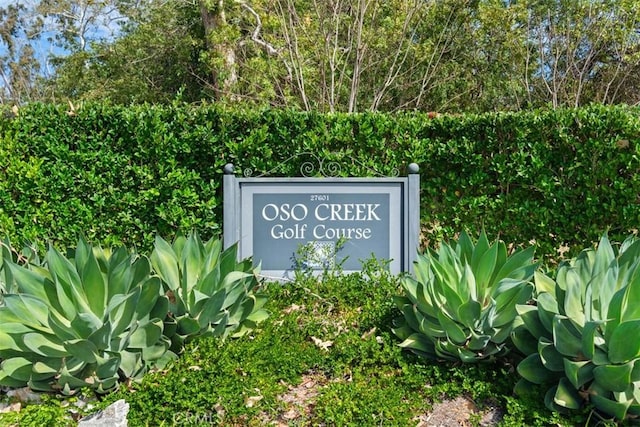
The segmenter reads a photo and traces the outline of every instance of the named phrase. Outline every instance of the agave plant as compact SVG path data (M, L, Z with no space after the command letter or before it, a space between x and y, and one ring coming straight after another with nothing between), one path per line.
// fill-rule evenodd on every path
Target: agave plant
M476 362L502 356L510 350L507 344L516 312L516 304L525 302L531 298L533 287L531 280L537 265L533 263L533 247L517 251L509 256L505 244L499 240L491 244L483 231L475 244L471 239L464 231L453 245L442 243L437 251L430 251L420 255L414 265L415 278L407 277L402 280L404 295L395 297L395 303L404 316L396 320L394 332L403 341L400 345L420 355L430 358Z
M585 249L577 257L558 266L555 280L541 273L536 274L537 306L518 306L519 318L513 332L513 342L527 357L519 364L517 369L522 378L516 387L516 392L525 393L532 384L546 384L550 386L545 398L546 405L553 410L576 409L589 402L600 411L621 420L629 416L640 416L640 240L633 237L627 238L616 252L605 234L596 248Z
M168 299L162 296L160 278L151 276L149 259L131 254L123 247L113 251L91 246L81 238L71 258L65 257L53 247L49 248L42 265L28 264L24 266L17 264L11 256L3 257L4 268L9 270L15 285L15 293L5 294L0 310L0 378L0 384L13 387L28 386L36 390L70 392L83 387L89 387L100 393L115 388L122 379L141 377L149 365L165 361L168 354L169 340L163 336L163 321L168 309Z
M0 240L0 299L2 294L15 292L16 290L15 283L9 267L4 266L9 263L31 264L37 267L41 263L36 245L31 243L27 243L20 252L13 248L8 238L4 238L3 240Z
M253 269L251 260L247 259L237 262L237 245L222 250L222 240L213 238L204 244L196 232L192 232L188 237L178 236L171 245L160 237L156 237L155 245L151 260L154 270L161 278L170 301L165 333L172 341L172 350L178 352L189 339L199 336L210 336L223 337L240 335L255 327L257 323L269 316L263 308L267 298L254 292L258 284L257 271Z
M8 263L3 260L6 258L13 261L13 257L12 248L9 240L5 238L0 243L0 298L12 288L13 280L9 268L5 266Z

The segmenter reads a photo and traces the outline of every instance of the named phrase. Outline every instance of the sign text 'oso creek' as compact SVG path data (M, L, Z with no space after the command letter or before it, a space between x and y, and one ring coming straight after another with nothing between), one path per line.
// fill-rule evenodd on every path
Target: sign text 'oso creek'
M337 227L327 226L326 222L354 222L381 221L378 211L381 203L321 203L311 208L305 204L301 203L292 204L288 203L277 204L269 203L264 205L261 211L262 219L268 222L279 222L296 221L293 225L287 226L281 223L273 225L270 230L270 236L274 239L317 240L354 239L359 240L363 239L367 240L372 238L372 228L360 226L344 227ZM309 200L328 200L331 196L325 195L312 195ZM301 223L309 218L310 213L314 220L321 223L312 227L307 223Z

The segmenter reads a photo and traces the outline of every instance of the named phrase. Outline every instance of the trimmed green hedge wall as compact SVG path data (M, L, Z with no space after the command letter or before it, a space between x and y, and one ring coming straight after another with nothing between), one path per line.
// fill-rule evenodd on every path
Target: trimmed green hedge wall
M426 240L449 236L464 227L474 231L484 226L489 235L500 235L506 242L525 243L534 238L540 246L538 253L554 256L561 243L572 247L572 253L595 241L608 228L612 241L625 235L640 225L640 110L636 108L594 106L581 109L432 117L423 113L332 115L276 110L228 110L209 105L139 106L127 107L91 104L70 112L66 106L35 104L22 107L15 118L8 110L0 120L0 232L15 240L39 238L71 246L80 232L95 241L111 244L120 242L148 249L156 232L170 239L176 230L198 228L205 238L220 232L222 167L228 162L257 173L272 170L296 153L309 152L340 162L342 176L370 174L369 168L385 174L415 161L421 166L422 194L422 222ZM297 157L277 170L279 175L298 175L303 157Z

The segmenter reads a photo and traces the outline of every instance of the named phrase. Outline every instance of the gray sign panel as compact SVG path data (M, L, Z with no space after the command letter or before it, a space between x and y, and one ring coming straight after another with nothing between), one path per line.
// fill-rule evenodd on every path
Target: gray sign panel
M239 256L243 258L252 256L256 264L260 263L263 275L279 278L292 277L296 267L321 271L339 266L345 272L360 271L363 261L372 258L389 261L389 270L394 273L408 271L417 246L419 214L417 188L419 184L414 182L414 192L409 190L409 178L238 178L227 172L224 189L224 246L239 242Z
M379 258L390 259L390 250L389 243L392 225L390 219L390 193L361 194L357 193L342 194L338 193L327 193L317 194L308 192L287 194L271 193L253 194L253 256L261 261L263 270L285 270L291 268L291 260L282 255L287 253L308 268L321 268L339 265L346 270L358 270L361 266L360 260L368 258L374 255ZM399 223L396 222L394 231L399 232ZM301 245L305 248L301 252Z

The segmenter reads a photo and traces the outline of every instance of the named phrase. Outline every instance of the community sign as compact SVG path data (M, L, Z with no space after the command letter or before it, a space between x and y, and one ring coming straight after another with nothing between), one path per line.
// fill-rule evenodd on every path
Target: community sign
M411 165L409 177L360 178L236 178L231 165L226 165L224 180L224 243L226 247L238 242L240 258L253 257L255 265L260 264L262 275L280 279L292 277L295 270L325 271L331 269L347 272L360 271L364 261L374 258L387 265L392 273L409 271L418 248L419 222L419 182L417 165Z

